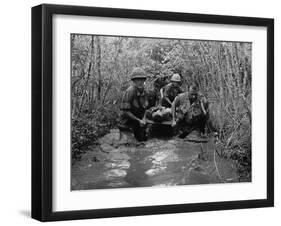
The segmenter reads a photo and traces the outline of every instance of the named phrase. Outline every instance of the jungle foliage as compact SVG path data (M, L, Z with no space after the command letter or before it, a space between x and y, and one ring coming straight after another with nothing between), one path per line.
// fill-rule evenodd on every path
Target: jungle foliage
M71 41L71 82L72 132L72 146L73 156L83 152L84 147L106 133L118 123L119 105L122 94L130 84L130 73L134 67L142 67L147 73L149 77L146 83L147 90L153 89L153 81L157 78L170 78L173 73L178 73L182 76L183 82L182 87L185 91L192 82L199 84L200 90L209 100L211 107L211 118L219 133L218 151L221 155L239 160L241 167L241 172L250 178L251 166L251 78L252 74L251 65L251 58L252 48L251 43L189 40L145 38L81 35L71 34Z

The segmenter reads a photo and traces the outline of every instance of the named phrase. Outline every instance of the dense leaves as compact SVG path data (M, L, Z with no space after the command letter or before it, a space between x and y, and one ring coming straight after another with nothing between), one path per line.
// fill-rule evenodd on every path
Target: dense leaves
M75 158L79 157L83 152L87 149L88 145L94 144L99 137L104 135L109 132L110 128L114 127L117 123L118 117L118 109L109 104L105 104L99 106L95 111L91 112L85 111L78 117L72 119L72 157Z

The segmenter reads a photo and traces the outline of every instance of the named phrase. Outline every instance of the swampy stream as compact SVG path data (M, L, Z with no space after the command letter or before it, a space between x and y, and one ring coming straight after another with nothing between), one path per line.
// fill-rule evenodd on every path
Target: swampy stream
M237 165L235 161L219 157L214 150L214 138L199 139L197 135L192 133L184 139L176 138L153 138L141 143L136 141L130 134L120 134L118 129L112 129L110 133L101 138L97 144L88 147L88 149L79 159L72 162L72 175L71 186L72 190L135 187L158 186L188 185L193 184L227 183L238 182Z

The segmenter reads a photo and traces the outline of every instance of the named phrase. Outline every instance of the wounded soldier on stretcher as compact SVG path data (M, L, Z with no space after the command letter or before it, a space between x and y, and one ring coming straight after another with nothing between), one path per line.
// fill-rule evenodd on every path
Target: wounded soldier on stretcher
M151 108L145 112L145 118L157 123L160 123L166 121L171 121L172 119L172 115L171 108L167 108L162 106L156 106Z

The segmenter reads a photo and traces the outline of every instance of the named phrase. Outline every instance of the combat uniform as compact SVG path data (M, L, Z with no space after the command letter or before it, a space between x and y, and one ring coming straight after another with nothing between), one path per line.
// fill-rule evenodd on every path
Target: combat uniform
M129 130L133 132L137 140L144 140L145 138L145 129L140 126L139 122L132 119L128 117L125 113L125 111L129 111L138 118L142 119L146 110L148 106L148 100L146 91L138 89L135 85L131 85L125 92L123 96L120 108L121 112L120 122L119 127L122 130Z
M173 85L174 84L171 83L167 84L167 85L163 87L163 93L162 106L170 108L171 106L166 100L166 98L170 100L171 104L172 103L178 94L182 93L182 92L181 88L177 86L173 86Z
M177 113L176 114L176 118L178 119L177 124L181 127L187 127L191 129L199 128L202 133L204 133L205 126L207 121L209 118L209 114L208 109L209 105L207 100L203 94L199 93L198 94L197 98L191 105L189 98L189 94L190 93L186 92L185 93L179 94L175 99L172 106L172 111ZM201 104L202 103L203 104L205 111L206 109L206 114L204 114Z

